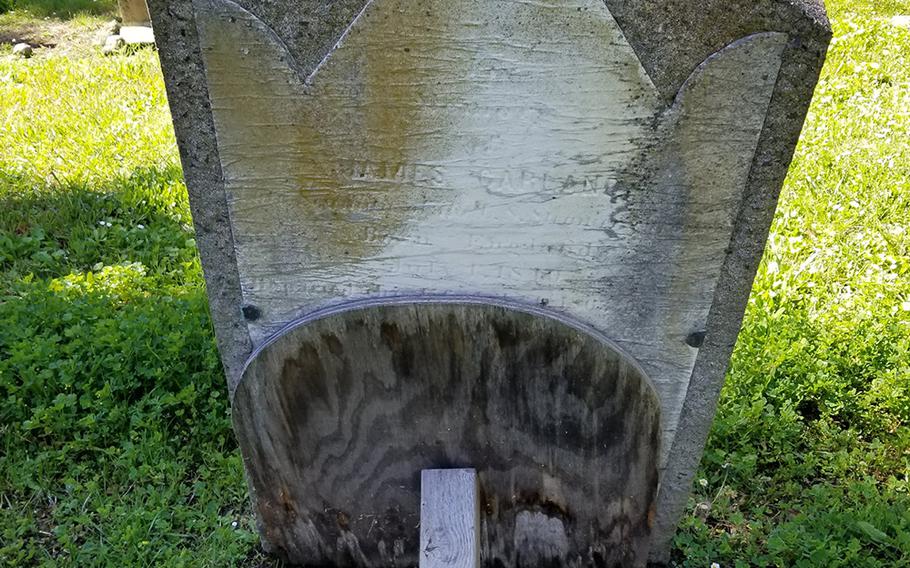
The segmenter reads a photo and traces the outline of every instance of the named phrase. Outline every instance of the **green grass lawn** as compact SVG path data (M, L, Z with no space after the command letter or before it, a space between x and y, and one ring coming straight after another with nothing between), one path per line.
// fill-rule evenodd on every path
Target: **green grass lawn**
M95 53L69 58L47 48L28 61L0 56L0 565L223 566L272 565L259 551L240 461L230 426L226 388L214 344L187 201L156 54L150 50L105 58ZM889 24L890 15L910 12L910 2L829 1L836 37L777 215L691 503L676 541L675 561L681 566L910 566L910 119L910 29Z

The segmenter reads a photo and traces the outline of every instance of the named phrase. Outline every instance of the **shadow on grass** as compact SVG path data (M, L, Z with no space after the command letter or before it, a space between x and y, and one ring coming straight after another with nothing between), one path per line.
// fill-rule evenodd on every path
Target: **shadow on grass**
M24 42L36 47L52 48L62 44L73 43L74 39L89 34L86 24L88 20L95 20L102 17L112 19L117 15L117 5L115 0L0 0L0 45Z
M55 184L0 172L0 443L5 457L0 462L0 491L18 505L0 509L0 556L10 565L32 565L37 557L77 565L106 565L115 557L120 565L177 564L198 557L200 565L227 566L247 557L268 567L270 560L258 552L239 458L231 429L225 381L215 345L178 166L134 170L128 175L92 184ZM243 527L228 528L238 519Z
M196 262L196 249L179 165L139 169L127 175L97 184L53 184L0 172L0 280L9 281L30 274L38 278L62 277L72 272L90 271L96 266L140 262L150 274L159 275L176 284L183 276L186 264Z
M42 8L26 8L6 13L0 12L0 47L14 45L18 43L27 43L33 47L48 48L60 48L69 53L82 53L91 51L99 40L96 37L102 21L114 19L116 11L97 8L89 12L66 9L59 13L51 11L45 16Z

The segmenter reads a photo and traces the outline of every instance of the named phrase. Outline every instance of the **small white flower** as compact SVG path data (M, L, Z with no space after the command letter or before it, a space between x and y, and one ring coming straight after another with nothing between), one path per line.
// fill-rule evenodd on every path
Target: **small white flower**
M238 524L238 522L237 521L233 521L231 524L232 528L237 528Z
M712 562L710 566L710 568L721 568L720 564L716 562Z
M145 226L142 224L137 224L137 228L141 230L145 229Z
M707 479L703 478L702 478L698 480L698 483L703 487L707 487L708 485L708 483Z

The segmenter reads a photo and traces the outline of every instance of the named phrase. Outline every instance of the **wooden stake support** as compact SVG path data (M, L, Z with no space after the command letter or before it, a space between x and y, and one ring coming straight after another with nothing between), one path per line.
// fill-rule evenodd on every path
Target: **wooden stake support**
M419 568L480 568L479 544L479 505L477 475L475 469L434 469L421 471L421 515Z

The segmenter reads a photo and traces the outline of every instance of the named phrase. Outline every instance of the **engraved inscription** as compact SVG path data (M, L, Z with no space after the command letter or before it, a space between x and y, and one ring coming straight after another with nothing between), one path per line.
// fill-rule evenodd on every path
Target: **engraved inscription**
M230 191L244 295L263 309L264 317L250 328L259 339L275 329L269 323L285 321L327 301L344 296L425 291L506 295L576 306L590 301L588 292L566 297L570 282L587 280L593 288L599 275L590 271L592 261L609 267L611 252L634 235L627 212L629 193L618 180L648 138L661 101L605 6L596 0L492 3L478 0L428 1L418 7L400 0L374 0L305 83L290 66L263 79L264 72L287 58L277 40L270 46L268 30L251 15L238 8L201 19L207 67ZM291 288L299 291L289 312L286 297ZM211 0L196 2L218 13Z

